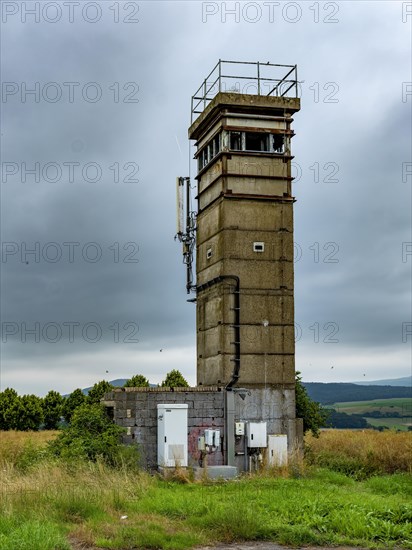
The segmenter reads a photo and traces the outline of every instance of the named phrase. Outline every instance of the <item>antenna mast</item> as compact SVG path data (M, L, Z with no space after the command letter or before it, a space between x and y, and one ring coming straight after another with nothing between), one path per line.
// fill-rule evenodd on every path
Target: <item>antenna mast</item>
M193 253L195 245L196 217L196 212L191 211L190 207L191 203L190 188L190 177L176 177L177 220L177 233L175 237L183 244L183 262L186 266L186 283L187 295L192 291L196 291L196 286L193 282ZM186 212L186 225L184 229L184 222Z

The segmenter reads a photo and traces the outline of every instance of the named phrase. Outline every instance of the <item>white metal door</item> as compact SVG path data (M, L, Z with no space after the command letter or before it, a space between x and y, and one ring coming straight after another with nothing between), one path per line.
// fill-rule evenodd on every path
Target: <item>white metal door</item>
M174 467L178 466L187 467L188 461L188 423L187 419L188 409L188 404L157 404L158 414L158 465L162 467Z

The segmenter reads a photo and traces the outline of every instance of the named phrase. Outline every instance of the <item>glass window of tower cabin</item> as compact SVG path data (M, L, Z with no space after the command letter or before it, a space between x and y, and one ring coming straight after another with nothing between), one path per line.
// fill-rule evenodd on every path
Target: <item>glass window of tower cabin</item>
M203 166L206 166L208 163L209 162L208 147L206 146L203 150Z
M213 155L212 152L211 144L210 143L205 147L206 155L206 160L205 164L209 164L207 163L210 162L210 161Z
M230 149L233 150L241 150L241 132L230 132Z
M278 134L274 134L272 135L273 143L272 141L273 151L276 153L284 153L284 148L285 142L284 135Z
M200 152L198 156L198 166L199 172L203 168L219 153L220 149L220 134L216 135Z
M218 134L213 140L213 156L217 155L219 153L220 149L220 134Z
M250 132L246 132L245 141L245 149L248 151L255 151L264 152L269 151L269 135L264 133Z
M198 160L198 167L200 171L207 163L208 162L207 157L207 148L205 148L199 153Z

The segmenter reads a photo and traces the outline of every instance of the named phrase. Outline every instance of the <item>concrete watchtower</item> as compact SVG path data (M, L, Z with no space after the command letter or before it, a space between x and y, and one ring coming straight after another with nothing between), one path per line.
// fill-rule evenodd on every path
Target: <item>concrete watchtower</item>
M294 390L295 376L294 353L294 287L293 204L291 166L291 146L293 114L300 110L300 101L297 95L297 71L295 66L220 61L192 98L192 123L189 129L189 139L196 140L198 171L198 202L196 246L197 337L197 385L233 387L237 384L245 388L272 388Z
M206 457L208 466L230 466L225 471L252 471L266 465L285 465L287 454L300 449L303 439L303 419L296 418L294 348L293 204L291 166L292 116L300 109L296 66L219 61L192 98L192 119L188 137L196 142L198 209L191 211L190 177L177 177L177 237L183 244L183 259L187 269L187 292L195 291L197 312L197 388L124 388L108 393L105 401L116 422L127 428L126 442L139 442L149 466L166 467L181 464L204 466ZM192 267L196 244L196 282L193 281Z

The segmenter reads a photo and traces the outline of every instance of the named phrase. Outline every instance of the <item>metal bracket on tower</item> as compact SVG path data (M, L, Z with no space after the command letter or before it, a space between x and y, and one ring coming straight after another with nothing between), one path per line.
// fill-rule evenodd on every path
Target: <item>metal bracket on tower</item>
M174 240L178 239L183 245L183 262L186 266L187 276L186 288L189 295L191 291L196 291L196 284L193 283L193 258L195 245L196 221L196 212L191 210L191 196L190 192L191 188L189 177L176 177L177 233Z

